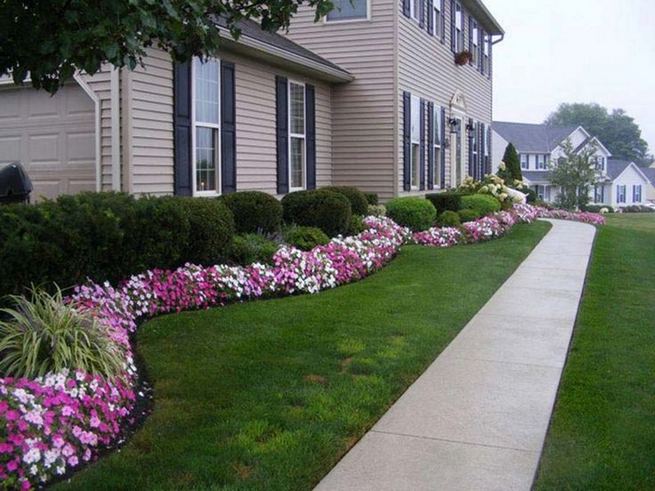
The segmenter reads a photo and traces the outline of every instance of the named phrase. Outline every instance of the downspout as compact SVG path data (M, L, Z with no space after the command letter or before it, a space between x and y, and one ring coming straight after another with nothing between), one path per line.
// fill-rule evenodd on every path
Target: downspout
M392 139L393 143L393 150L392 161L393 169L392 198L399 196L399 180L400 176L399 169L400 162L398 157L400 152L398 144L400 141L398 137L399 131L399 109L400 107L399 80L399 13L398 4L394 7L393 28L394 29L393 36L393 70L392 72L393 80L392 84L393 88L393 131Z
M110 95L111 103L110 107L111 121L111 189L114 191L121 191L121 158L120 151L121 151L120 140L120 68L113 68L110 73Z
M498 39L492 42L492 45L495 45L503 41L505 36L505 33L502 33Z

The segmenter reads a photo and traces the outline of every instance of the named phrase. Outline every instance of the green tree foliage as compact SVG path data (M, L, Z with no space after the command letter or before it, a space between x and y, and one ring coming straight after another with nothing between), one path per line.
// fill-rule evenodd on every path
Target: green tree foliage
M103 63L134 69L141 61L147 47L156 46L169 52L175 61L185 61L194 56L202 56L215 53L219 46L221 36L215 20L219 17L234 38L238 38L240 32L238 21L245 19L255 19L265 31L275 31L286 28L299 5L306 4L315 9L315 20L319 19L334 7L329 0L280 0L244 2L230 2L226 0L57 0L30 2L19 0L3 0L0 4L0 75L11 74L15 83L21 83L29 76L33 86L53 93L79 69L92 75L98 71Z
M505 169L499 169L498 176L505 180L505 184L511 185L515 179L522 181L522 174L521 172L519 156L513 144L509 143L506 148L504 153L503 160L505 164Z
M556 199L556 204L560 207L571 210L580 209L588 203L590 190L597 180L597 172L595 168L594 156L597 149L593 144L576 153L571 141L567 139L562 144L563 156L559 158L557 163L550 163L551 183L560 187L560 192Z
M641 129L632 117L628 116L623 109L613 109L610 113L607 108L595 103L590 104L582 103L564 103L546 119L545 123L554 126L582 126L592 135L597 137L601 142L612 154L614 158L633 161L639 164L645 164L653 159L648 153L648 144L641 136Z

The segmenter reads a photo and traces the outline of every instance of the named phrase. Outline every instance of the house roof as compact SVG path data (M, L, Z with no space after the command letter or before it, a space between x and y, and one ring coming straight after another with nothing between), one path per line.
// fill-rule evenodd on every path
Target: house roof
M226 18L217 16L215 20L223 37L224 46L240 51L245 51L252 55L285 65L291 64L296 65L310 71L313 76L333 82L346 82L354 79L353 75L344 69L280 34L263 30L257 22L250 20L241 20L236 23L242 34L236 41L231 35L228 29Z
M537 124L506 122L495 121L491 124L494 131L495 131L506 140L514 145L518 152L539 152L550 153L565 139L578 128L576 126L558 127L553 127L543 124Z
M649 168L641 168L641 170L644 174L649 180L654 187L655 185L655 168L651 167L647 167Z
M607 164L607 173L609 177L613 180L619 177L627 167L631 165L631 162L629 161L614 159L608 159Z
M523 179L533 183L537 183L548 182L550 181L551 173L548 171L523 171L521 172Z
M482 1L478 0L462 0L462 3L468 12L470 12L473 16L490 35L504 35L505 31L489 11Z

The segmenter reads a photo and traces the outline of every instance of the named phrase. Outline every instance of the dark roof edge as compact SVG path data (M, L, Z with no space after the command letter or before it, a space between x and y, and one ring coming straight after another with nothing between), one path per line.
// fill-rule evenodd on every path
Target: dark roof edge
M505 31L481 0L462 0L462 2L466 7L482 25L489 34L494 35L504 35Z

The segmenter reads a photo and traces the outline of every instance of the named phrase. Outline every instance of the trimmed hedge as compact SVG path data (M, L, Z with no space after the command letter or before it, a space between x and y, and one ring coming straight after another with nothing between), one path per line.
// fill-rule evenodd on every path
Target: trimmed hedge
M379 197L377 193L372 193L368 192L370 193L364 193L364 194L369 205L375 206L379 204Z
M501 210L501 205L499 201L491 195L479 194L472 194L474 195L462 196L461 201L462 209L472 209L478 212L481 217Z
M462 207L461 201L463 196L467 196L465 193L454 191L446 191L446 192L426 194L426 197L434 206L438 212L452 211L456 212L460 210Z
M608 205L602 205L589 204L581 206L582 211L590 212L599 213L601 209L606 209L608 213L613 213L615 212L614 208Z
M230 251L230 259L239 264L245 266L257 262L267 264L272 264L274 255L277 251L279 247L277 243L266 238L259 234L250 233L248 234L238 235L234 236Z
M282 200L284 220L289 224L294 224L304 226L317 227L324 231L330 238L347 232L350 224L352 214L350 202L343 194L325 189L292 192L286 195Z
M222 202L233 212L236 232L241 234L246 233L273 233L279 231L281 226L283 212L281 203L273 196L264 192L254 191L245 191L228 194L220 197L217 199Z
M386 206L387 212L387 216L394 220L397 224L411 228L414 231L421 231L426 230L432 226L436 216L436 210L430 201L419 197L399 197L389 201Z
M368 205L369 204L364 193L359 190L355 187L347 186L329 186L320 189L332 191L341 194L347 198L351 205L351 210L353 215L364 215L367 213Z
M234 227L230 211L218 201L173 197L135 199L127 194L115 193L82 193L72 196L62 196L53 201L45 201L32 205L19 204L0 206L0 263L2 267L0 278L0 294L21 293L32 284L50 288L54 282L63 288L85 282L87 277L97 282L116 282L144 270L156 268L174 268L188 261L206 263L224 258L232 238Z
M318 245L324 245L328 243L330 239L321 229L315 227L297 226L292 226L284 233L284 241L290 245L302 250L307 251L312 249Z
M458 213L453 211L447 210L439 215L436 220L436 224L441 227L455 227L460 225L461 221Z
M463 209L457 212L461 223L469 222L477 219L482 216L479 211L472 209Z

